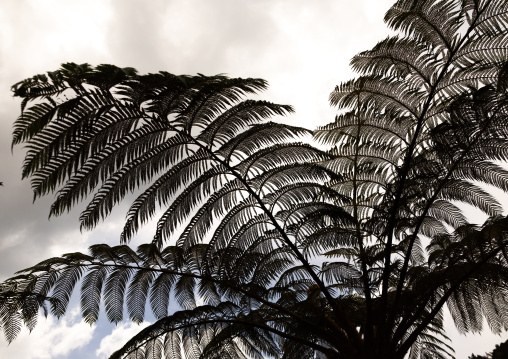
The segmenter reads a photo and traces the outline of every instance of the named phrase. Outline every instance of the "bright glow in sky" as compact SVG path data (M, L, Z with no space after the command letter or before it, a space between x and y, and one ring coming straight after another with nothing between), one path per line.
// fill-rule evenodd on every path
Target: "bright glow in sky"
M19 180L23 149L17 147L11 155L10 142L12 123L19 113L19 100L11 97L10 86L24 78L55 69L63 62L89 63L93 65L109 63L122 67L135 67L142 73L163 70L177 74L208 74L225 73L233 77L261 77L270 81L271 87L262 97L271 101L293 105L297 113L283 120L289 123L310 128L332 122L335 112L328 104L328 95L337 84L350 78L349 61L356 53L368 49L387 36L388 32L381 19L394 0L255 0L44 0L2 0L0 11L0 160L2 166L0 180L5 184L0 189L0 281L11 276L14 272L47 258L68 252L83 251L93 243L117 243L126 207L117 209L109 219L94 231L80 234L76 211L48 222L49 199L38 200L33 206L29 182ZM59 322L53 319L42 321L32 334L24 333L10 347L0 338L0 358L14 357L18 359L59 358L63 357L88 358L94 353L100 358L109 353L114 342L133 330L131 324L123 324L112 333L113 327L105 325L89 328L72 315ZM496 337L490 334L462 337L452 328L450 332L458 359L466 358L472 353L483 354L508 337Z

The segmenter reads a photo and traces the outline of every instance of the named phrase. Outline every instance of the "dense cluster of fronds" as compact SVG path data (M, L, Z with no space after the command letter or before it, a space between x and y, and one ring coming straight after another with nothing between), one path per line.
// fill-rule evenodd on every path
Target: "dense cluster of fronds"
M486 188L485 184L506 191L508 187L508 173L499 163L507 160L506 131L506 61L508 57L508 4L503 1L439 1L409 0L397 2L386 14L385 21L398 34L380 42L371 50L360 53L351 62L353 69L361 75L357 78L341 84L331 93L330 102L341 110L334 122L315 131L316 140L333 147L329 151L334 157L326 166L343 177L331 186L343 195L347 202L339 204L354 217L358 256L358 266L362 267L368 322L378 321L375 311L385 313L377 327L382 334L367 333L367 342L381 343L394 338L394 327L405 292L411 293L411 268L428 265L428 254L423 243L458 230L468 223L461 209L460 202L474 206L489 216L501 215L503 209L501 204ZM374 309L373 298L382 298L382 308ZM451 305L452 314L456 317L461 315L459 307ZM379 254L376 261L372 261L369 255L374 249ZM480 89L469 99L471 89ZM479 330L473 326L468 330Z
M22 175L31 178L35 197L57 192L50 215L59 215L86 198L89 203L80 216L82 228L92 228L131 192L138 192L128 211L120 246L95 245L88 254L74 253L45 261L4 282L0 288L0 324L10 342L23 324L33 329L40 306L59 317L64 314L75 286L80 284L82 315L89 324L97 320L102 302L109 320L116 323L127 317L136 322L143 321L147 302L157 320L129 341L111 358L311 358L344 359L405 358L446 358L452 355L443 331L442 310L447 304L460 331L481 331L484 318L495 333L507 328L508 226L501 203L488 192L486 185L508 192L508 172L500 164L508 159L508 6L501 0L432 1L428 0L400 0L386 13L386 22L397 34L354 58L351 65L361 76L337 87L330 100L341 111L334 122L314 132L315 139L333 148L325 153L304 142L309 130L268 122L268 117L290 113L292 107L243 98L267 87L261 79L233 79L222 76L177 76L167 73L140 75L130 68L65 64L61 69L23 81L12 87L15 95L23 98L21 114L14 126L14 144L29 144ZM145 222L158 220L153 238L135 251L125 245ZM490 218L482 227L470 224L462 211L460 201L476 207Z

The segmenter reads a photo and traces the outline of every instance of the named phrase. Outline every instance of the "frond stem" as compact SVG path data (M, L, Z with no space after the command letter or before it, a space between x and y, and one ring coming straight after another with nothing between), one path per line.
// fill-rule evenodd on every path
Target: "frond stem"
M426 101L419 116L415 116L418 120L411 143L406 153L403 164L400 176L400 182L394 199L394 203L388 224L386 232L388 236L386 243L385 256L382 284L381 307L383 312L387 314L388 298L388 282L391 270L390 266L393 238L395 225L398 209L407 177L409 172L409 168L413 154L416 148L416 144L421 130L424 124L425 115L429 109L440 82L444 77L448 69L452 64L452 60L456 52L461 48L471 32L474 30L479 17L486 9L490 4L492 0L488 0L484 8L478 11L476 16L462 38L457 44L455 49L450 49L450 54L440 73L430 91ZM390 331L387 330L386 326L390 325L390 318L386 317L382 325L381 331L384 336L390 335Z
M244 177L201 142L197 140L191 135L169 124L168 125L169 127L187 137L196 145L209 153L214 160L221 164L233 174L240 181L259 204L274 226L281 235L284 241L295 254L298 259L304 266L320 289L335 313L335 317L340 324L344 326L343 330L345 330L350 338L356 340L359 344L361 341L359 334L353 326L346 320L346 315L336 304L328 289L313 270L310 264L299 250L295 244L291 241L286 233L266 206L256 191L253 190ZM337 324L333 322L332 323L335 327Z
M176 271L161 267L161 265L157 264L158 268L154 267L149 267L137 265L136 266L116 263L110 264L99 262L91 261L87 264L81 263L73 264L74 267L78 267L87 268L95 266L103 267L116 268L130 269L153 272L157 272L208 281L228 287L245 295L267 306L286 314L302 323L302 325L308 326L321 333L325 334L319 326L282 306L265 299L228 281L193 273L188 273ZM348 338L344 338L345 341Z
M489 127L490 121L486 121L482 129L476 133L476 135L464 150L458 159L453 164L435 191L433 195L427 202L426 206L421 214L413 232L411 236L401 272L399 278L396 292L393 306L391 312L391 318L393 322L395 313L395 308L396 308L402 292L407 272L409 266L410 254L424 220L424 219L443 187L454 171L464 158L479 140L481 136ZM499 107L494 113L489 116L489 118L493 118L502 109Z

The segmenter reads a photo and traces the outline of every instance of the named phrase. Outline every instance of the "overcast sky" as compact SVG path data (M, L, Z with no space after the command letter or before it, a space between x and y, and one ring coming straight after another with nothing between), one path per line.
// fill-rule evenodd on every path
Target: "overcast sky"
M89 63L93 65L109 63L122 67L133 67L144 73L162 70L177 74L226 74L233 77L261 77L269 81L271 88L262 95L266 100L295 106L296 113L283 121L310 128L333 121L334 111L328 104L328 95L338 83L353 76L348 66L350 58L359 52L368 49L387 36L388 32L382 20L393 0L149 0L104 0L100 1L48 0L1 0L0 9L0 180L5 184L0 189L0 281L17 271L47 258L69 252L84 251L93 243L117 243L126 208L120 208L93 232L80 233L76 211L58 218L47 219L51 198L45 198L33 204L29 181L21 181L20 170L23 158L23 148L10 148L12 123L19 114L19 99L12 98L9 86L25 78L58 68L62 62ZM61 321L51 318L42 321L30 336L24 330L17 340L9 346L0 337L0 357L21 359L72 358L105 358L124 341L142 328L126 323L115 327L102 321L91 327L81 322L75 301L68 315ZM497 337L490 334L462 336L450 328L457 359L466 358L472 353L482 354L493 349L495 344L507 339L508 335Z

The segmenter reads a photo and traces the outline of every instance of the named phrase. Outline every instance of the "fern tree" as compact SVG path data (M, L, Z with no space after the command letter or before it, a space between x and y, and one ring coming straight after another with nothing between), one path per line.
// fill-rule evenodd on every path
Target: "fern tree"
M75 285L80 286L82 315L89 324L97 320L102 302L109 321L117 323L126 317L138 323L143 320L147 303L157 320L114 353L111 358L405 358L443 358L452 356L442 324L442 310L447 305L460 331L481 331L484 317L496 333L507 328L507 219L501 216L502 206L485 188L484 184L508 191L508 172L499 164L508 158L507 126L508 42L508 5L503 1L398 1L386 15L387 24L398 34L353 58L352 65L360 76L335 88L330 101L340 109L335 122L313 132L316 140L332 148L325 153L308 144L311 131L267 121L271 116L289 114L291 107L243 98L267 87L260 79L231 79L224 76L176 76L165 72L139 76L133 68L65 64L59 70L27 79L13 86L14 95L22 98L21 114L14 125L14 144L28 144L22 175L31 179L35 197L57 193L50 214L58 216L86 198L88 203L80 218L82 228L92 228L132 191L139 193L129 209L119 246L93 245L88 254L72 253L43 261L0 284L0 323L8 340L13 340L23 324L33 329L40 308L58 317L64 315ZM153 218L158 222L153 238L135 250L126 245L142 224ZM485 212L490 218L480 227L468 222L457 202L465 202Z
M508 4L502 1L399 1L386 13L385 22L398 34L378 43L372 50L359 53L350 63L360 77L337 86L330 96L330 102L341 110L334 122L317 130L315 136L321 142L332 147L330 151L335 157L326 167L342 175L343 179L331 185L350 202L340 204L354 219L352 227L356 240L350 250L354 250L357 265L362 271L362 294L365 299L365 341L372 344L373 351L389 356L390 352L383 352L383 343L389 341L406 351L418 335L418 330L439 317L443 304L447 304L460 331L481 331L484 315L495 333L507 328L501 312L507 305L501 290L473 285L479 279L464 279L460 274L476 270L475 263L484 263L494 252L474 247L467 250L482 252L463 268L459 258L437 264L434 259L444 254L449 245L464 237L463 231L471 228L460 208L460 202L474 206L494 219L502 213L502 205L485 188L486 184L507 192L507 172L499 163L506 161L505 120L506 67L502 68L508 56ZM420 282L423 274L445 276L453 270L456 278L443 285ZM407 303L412 314L401 315L400 311ZM340 257L345 249L341 248L327 254ZM421 299L415 294L419 289L425 293Z

